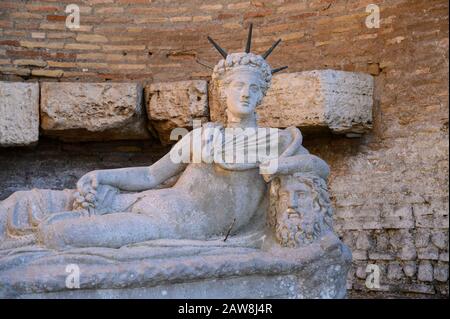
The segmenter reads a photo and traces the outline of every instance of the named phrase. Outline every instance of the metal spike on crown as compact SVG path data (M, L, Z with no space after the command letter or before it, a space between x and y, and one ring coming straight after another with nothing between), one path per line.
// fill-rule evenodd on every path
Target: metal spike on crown
M209 36L206 37L209 41L214 47L221 55L223 59L227 59L228 55L227 51L226 51L216 42ZM247 40L245 48L245 53L249 54L250 52L251 46L252 34L253 24L251 23L250 22L249 29ZM281 41L281 39L278 39L268 50L261 55L260 55L265 61L267 58L278 45ZM276 69L271 69L271 74L274 74L288 68L288 66L282 66L284 67L274 68Z

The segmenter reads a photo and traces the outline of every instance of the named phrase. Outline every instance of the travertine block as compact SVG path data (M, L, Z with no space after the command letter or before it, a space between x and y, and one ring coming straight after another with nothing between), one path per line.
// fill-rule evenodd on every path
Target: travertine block
M273 77L271 87L263 101L262 105L258 107L259 125L283 128L291 126L299 127L304 131L330 130L337 134L346 134L350 136L358 136L372 128L373 82L373 77L367 74L330 70L316 70L301 72L280 74ZM215 89L211 87L210 94L210 112L212 121L225 121L225 110L220 106Z
M9 82L0 82L0 146L21 146L31 144L38 141L39 133L39 83Z
M142 86L135 83L75 83L71 82L61 83L48 82L41 85L41 127L45 135L56 136L64 140L74 140L78 141L95 140L145 139L150 137L149 133L146 128L146 117L142 102Z
M194 80L190 81L183 81L151 84L145 88L147 113L151 124L163 143L170 143L170 134L173 128L184 128L191 129L193 120L208 121L208 105L207 82L202 80Z

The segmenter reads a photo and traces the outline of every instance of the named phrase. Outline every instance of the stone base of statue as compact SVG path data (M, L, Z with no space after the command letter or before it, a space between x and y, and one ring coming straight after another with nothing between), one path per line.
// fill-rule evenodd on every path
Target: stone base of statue
M225 242L221 239L206 241L178 240L157 240L124 247L118 249L106 248L78 248L56 252L36 246L25 246L19 249L5 249L0 252L0 297L5 298L344 298L346 294L346 279L351 260L350 250L332 233L309 246L296 248L269 248L241 247L241 242L251 243L255 246L265 245L265 238L256 233L235 238L230 238Z

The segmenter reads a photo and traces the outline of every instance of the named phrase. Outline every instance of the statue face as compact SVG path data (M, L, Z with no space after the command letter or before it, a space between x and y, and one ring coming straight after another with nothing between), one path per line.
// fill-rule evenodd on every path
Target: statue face
M283 246L290 247L304 246L321 237L323 232L327 230L325 223L324 216L319 205L317 207L317 195L314 190L310 188L309 181L301 180L294 176L281 176L278 191L278 200L276 208L276 236L278 240Z
M260 102L262 98L262 91L260 85L261 81L260 76L258 73L248 70L244 70L240 71L237 71L230 75L231 79L224 89L225 93L228 110L231 113L236 116L246 116L254 113L256 107Z
M295 177L291 176L287 176L281 179L281 183L279 191L279 201L278 208L280 212L285 212L296 215L300 213L312 211L313 207L313 202L311 191L305 184L299 182Z

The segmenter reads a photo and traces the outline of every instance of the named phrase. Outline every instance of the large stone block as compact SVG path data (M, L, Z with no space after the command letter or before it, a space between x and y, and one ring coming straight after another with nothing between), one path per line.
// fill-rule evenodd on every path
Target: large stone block
M39 137L39 83L9 82L0 82L0 146L21 146L31 144L37 142Z
M291 126L295 126L307 132L314 132L328 129L337 134L346 134L350 136L358 136L372 128L373 82L373 77L367 74L330 70L315 70L302 72L280 74L273 77L271 87L263 101L262 105L258 107L259 125L283 128ZM219 104L215 87L210 88L210 112L212 121L225 121L225 111Z
M145 88L147 113L152 126L163 143L170 143L170 134L173 128L182 128L191 129L193 125L193 120L208 121L208 95L207 82L202 80L194 80L190 81L183 81L151 84Z
M344 298L346 294L346 280L351 261L351 251L333 235L307 247L291 248L278 247L268 250L235 246L228 246L222 239L206 242L181 240L174 244L164 240L133 245L120 248L98 248L70 249L58 252L32 246L23 255L11 253L11 249L7 250L0 249L0 298L131 298L135 299L158 298L176 298L180 299L205 298ZM71 264L78 266L81 275L79 290L66 287L67 276L66 267Z
M61 83L48 82L41 85L41 127L45 135L54 136L66 141L114 140L137 139L145 139L151 137L146 127L146 116L142 101L142 86L135 83L75 83L71 82Z

